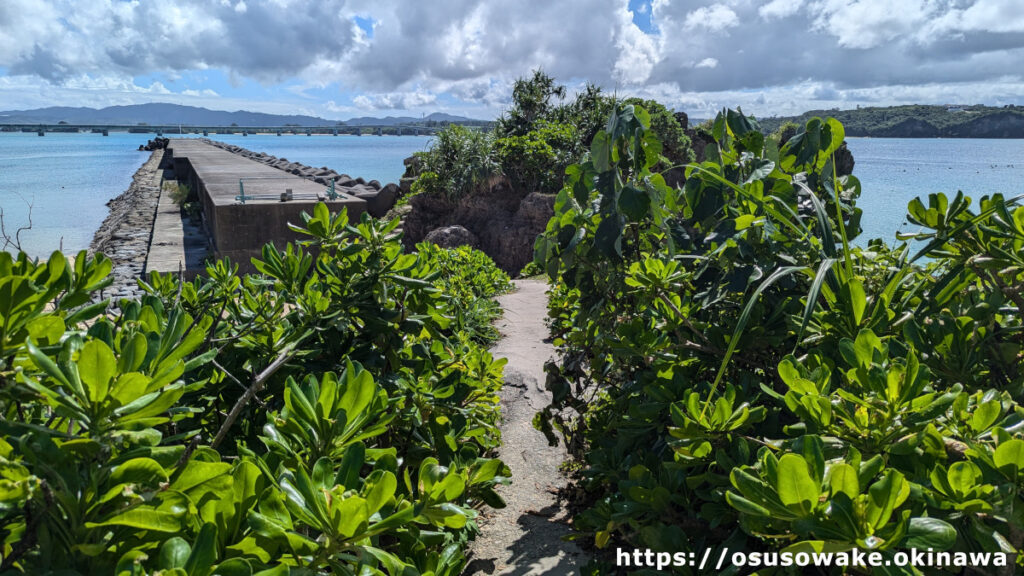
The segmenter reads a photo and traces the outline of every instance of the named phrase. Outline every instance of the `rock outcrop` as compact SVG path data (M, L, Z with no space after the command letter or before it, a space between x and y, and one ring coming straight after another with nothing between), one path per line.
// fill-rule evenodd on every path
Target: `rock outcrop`
M202 140L225 150L278 169L313 181L325 186L333 182L337 193L345 194L366 200L368 213L375 218L384 217L402 195L403 191L397 184L391 183L383 185L377 180L367 181L361 177L354 179L346 174L340 174L326 167L315 168L281 158L262 152L254 152L241 147L207 139Z
M412 184L421 172L423 167L421 157L413 155L404 160L405 171L400 179L399 185L402 195L406 195L410 193Z
M404 241L408 248L423 240L429 240L442 245L457 241L461 244L470 244L488 254L500 268L515 276L533 257L533 245L538 235L543 232L553 213L555 195L514 190L505 177L494 177L476 193L457 199L450 199L441 194L423 193L410 197L409 202L412 208L404 223Z
M855 163L854 158L847 145L847 141L844 141L834 155L834 159L836 167L837 176L841 176L852 175Z

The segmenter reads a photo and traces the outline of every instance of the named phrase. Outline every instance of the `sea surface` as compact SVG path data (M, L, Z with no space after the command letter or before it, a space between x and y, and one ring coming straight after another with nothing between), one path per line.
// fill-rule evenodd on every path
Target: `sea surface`
M48 133L42 138L33 133L0 133L0 203L8 233L27 222L27 206L32 204L32 228L21 235L22 245L31 256L44 256L59 248L71 253L88 247L96 229L107 215L106 202L126 190L134 173L149 155L136 149L155 135L114 133L109 135ZM882 139L852 138L847 141L856 161L854 172L864 186L858 205L864 209L863 232L856 242L862 245L876 237L894 243L896 231L912 231L905 219L906 205L912 198L939 191L953 196L958 189L973 197L1000 192L1009 196L1024 194L1024 140L940 139ZM403 159L427 147L430 140L427 136L396 136L211 135L212 138L315 167L324 166L349 176L396 183L404 170Z
M971 206L976 209L981 196L1002 193L1008 198L1024 194L1024 139L958 139L848 138L848 146L855 159L854 174L862 183L862 193L857 205L863 209L862 233L855 242L863 246L871 238L881 238L892 244L896 242L895 232L914 232L919 228L906 222L907 203L919 195L927 206L927 194L942 192L951 199L960 190L973 199Z

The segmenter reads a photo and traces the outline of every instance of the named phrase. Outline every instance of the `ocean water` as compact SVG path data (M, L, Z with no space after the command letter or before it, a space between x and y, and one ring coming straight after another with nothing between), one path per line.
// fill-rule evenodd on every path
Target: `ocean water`
M87 248L96 230L108 213L106 202L124 192L131 182L132 176L150 154L136 150L156 135L111 132L109 136L87 133L47 133L43 138L31 133L0 133L0 208L4 213L4 223L9 233L28 223L29 208L31 204L32 227L21 234L21 246L33 257L43 257L60 248L71 253ZM210 138L264 152L316 167L326 166L339 172L384 183L397 182L404 170L403 160L413 153L424 149L431 139L426 136L336 136L211 134Z
M905 220L907 204L915 197L922 197L927 205L927 194L941 192L952 199L959 189L973 199L971 207L976 208L981 196L1002 193L1008 198L1024 194L1024 139L914 139L848 138L848 146L855 159L854 175L861 181L863 191L857 205L864 210L862 221L863 232L855 243L865 245L870 238L881 238L893 245L897 231L912 232L918 229Z
M91 134L68 134L0 133L0 206L9 232L26 223L28 202L32 204L32 229L22 233L22 245L31 256L44 256L61 246L68 253L85 248L107 213L106 202L124 191L148 154L136 149L154 135L114 133L107 137ZM863 232L856 242L862 245L876 237L894 243L897 230L910 231L905 219L907 203L915 197L938 191L953 196L958 189L973 197L1000 192L1009 196L1024 194L1024 140L938 139L879 139L851 138L848 143L856 162L854 172L864 187L858 205L864 209ZM403 159L426 148L430 140L427 136L395 136L213 135L209 137L316 167L324 166L350 176L396 183L404 170Z

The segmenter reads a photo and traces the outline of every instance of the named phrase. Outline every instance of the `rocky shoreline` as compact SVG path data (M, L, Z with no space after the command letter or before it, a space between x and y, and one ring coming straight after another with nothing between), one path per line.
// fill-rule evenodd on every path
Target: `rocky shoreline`
M105 289L101 296L115 299L139 297L142 293L136 282L143 275L163 179L161 164L164 157L164 150L155 150L133 176L133 181L127 190L107 203L110 212L95 234L90 245L90 252L104 254L113 261L112 275L114 279L113 284Z

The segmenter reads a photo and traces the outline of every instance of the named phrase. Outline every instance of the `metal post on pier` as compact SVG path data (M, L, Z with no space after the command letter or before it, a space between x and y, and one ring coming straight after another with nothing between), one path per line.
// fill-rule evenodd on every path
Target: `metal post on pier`
M241 204L245 204L247 199L244 189L243 179L239 178L239 188L240 194L234 198L235 200L240 202ZM247 198L251 198L251 196Z

